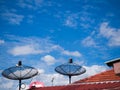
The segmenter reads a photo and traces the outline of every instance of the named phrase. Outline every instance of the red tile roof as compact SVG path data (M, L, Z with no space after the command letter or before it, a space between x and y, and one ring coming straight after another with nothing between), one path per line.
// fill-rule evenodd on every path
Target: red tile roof
M79 83L92 82L97 82L110 81L120 80L120 76L115 75L114 70L113 69L109 70L108 70L95 75L84 79L80 80L74 83Z
M115 75L113 68L112 70L108 70L103 72L87 78L80 80L72 84L63 86L55 86L48 87L34 88L29 90L120 90L120 76Z
M70 85L62 86L58 86L44 87L29 89L32 90L120 90L120 81L116 82L112 82L102 83L93 83L89 84L91 83L87 84L78 84Z

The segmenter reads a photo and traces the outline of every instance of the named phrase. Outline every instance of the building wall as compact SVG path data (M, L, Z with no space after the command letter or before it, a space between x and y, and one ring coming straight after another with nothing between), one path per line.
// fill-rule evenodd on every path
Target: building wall
M120 75L120 61L118 62L117 62L113 64L114 68L114 71L116 75Z

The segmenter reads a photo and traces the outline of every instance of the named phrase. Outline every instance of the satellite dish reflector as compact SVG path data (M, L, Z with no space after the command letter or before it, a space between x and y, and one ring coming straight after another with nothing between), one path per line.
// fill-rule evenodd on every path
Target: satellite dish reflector
M71 83L71 77L73 76L80 75L86 72L86 69L79 65L75 63L74 64L72 59L69 59L69 62L58 66L55 68L55 71L63 75L69 76L69 83Z
M22 65L22 63L20 60L17 65L4 70L2 73L3 76L9 79L15 80L19 80L19 90L21 89L21 82L22 84L21 80L28 79L33 77L38 74L38 70L32 67L28 66Z
M29 88L35 87L39 88L40 87L44 87L44 83L39 81L34 81L36 82L32 82L29 86Z

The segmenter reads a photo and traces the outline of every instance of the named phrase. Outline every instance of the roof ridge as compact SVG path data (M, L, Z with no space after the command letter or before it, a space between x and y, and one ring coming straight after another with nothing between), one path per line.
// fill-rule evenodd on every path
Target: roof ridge
M115 83L120 82L120 80L115 80L111 81L107 81L95 82L89 82L79 83L69 84L72 85L78 85L91 84L102 84L107 83L105 84L110 83Z

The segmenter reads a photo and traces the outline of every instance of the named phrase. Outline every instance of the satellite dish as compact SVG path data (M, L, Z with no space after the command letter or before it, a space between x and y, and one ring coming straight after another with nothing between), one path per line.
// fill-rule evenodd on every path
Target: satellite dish
M18 65L14 66L4 70L2 73L3 76L9 79L15 80L19 80L19 90L21 89L21 87L22 81L21 83L22 80L31 78L38 74L38 73L37 69L33 68L34 67L26 66L22 65L22 61L20 61L19 60Z
M69 83L71 83L71 77L73 76L80 75L86 72L86 69L79 65L75 63L74 64L72 59L69 59L69 62L56 67L55 70L57 72L63 75L69 76Z

